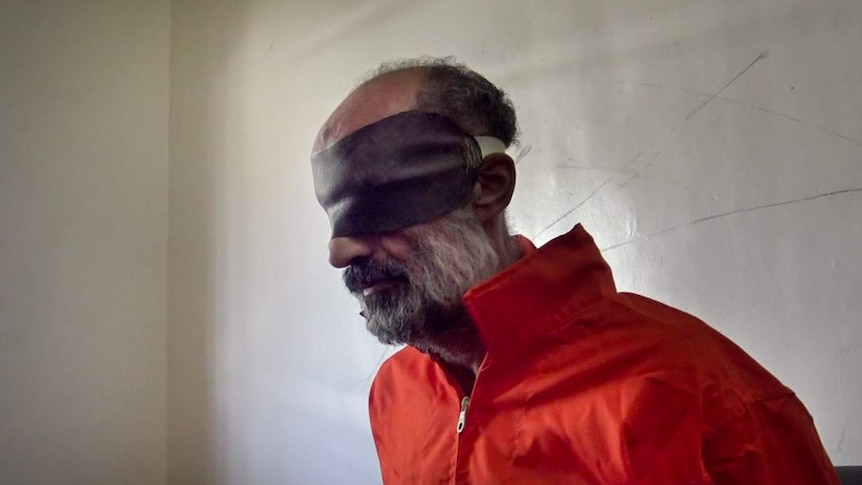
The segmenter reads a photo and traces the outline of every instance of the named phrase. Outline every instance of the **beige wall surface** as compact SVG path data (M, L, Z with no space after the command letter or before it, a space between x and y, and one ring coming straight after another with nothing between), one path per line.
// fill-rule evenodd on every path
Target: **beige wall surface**
M123 485L165 483L166 293L169 55L169 2L142 0L123 1L95 0L73 2L9 0L0 3L0 354L0 482L4 485Z
M854 0L826 2L771 0L542 1L489 0L420 2L324 0L309 2L175 0L172 5L169 341L169 482L173 484L378 483L379 475L366 415L367 390L378 365L389 352L367 336L357 309L326 262L327 223L313 196L308 157L317 128L360 75L391 57L453 54L508 90L519 111L522 143L510 152L519 162L519 183L510 216L519 231L541 244L580 221L591 231L614 269L621 289L643 293L698 315L739 343L799 394L810 409L835 463L862 463L862 385L855 376L862 365L861 297L862 195L862 65L857 61L862 42L862 4Z

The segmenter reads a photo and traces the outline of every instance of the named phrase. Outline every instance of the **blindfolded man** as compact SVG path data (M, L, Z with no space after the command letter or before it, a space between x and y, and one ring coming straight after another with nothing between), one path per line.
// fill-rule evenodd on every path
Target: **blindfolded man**
M479 74L446 60L424 59L383 66L378 73L351 93L326 121L315 143L312 163L316 193L333 226L329 257L331 265L343 269L346 287L359 300L369 331L385 344L408 344L382 366L371 389L370 418L385 483L565 484L839 484L809 415L794 394L730 341L696 318L641 296L616 292L610 270L587 232L580 225L539 249L523 237L510 235L504 216L515 186L515 163L505 152L517 133L514 108L505 94Z

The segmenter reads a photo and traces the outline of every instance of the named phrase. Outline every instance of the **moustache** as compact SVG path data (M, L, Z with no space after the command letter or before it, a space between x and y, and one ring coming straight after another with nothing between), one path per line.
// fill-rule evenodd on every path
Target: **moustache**
M344 270L342 275L344 283L348 290L354 294L361 294L363 289L383 280L400 279L405 281L409 281L409 274L406 267L394 261L375 261L369 258L362 258L357 260Z

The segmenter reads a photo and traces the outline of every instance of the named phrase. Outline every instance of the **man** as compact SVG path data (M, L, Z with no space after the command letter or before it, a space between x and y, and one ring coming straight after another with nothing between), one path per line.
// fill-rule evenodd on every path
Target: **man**
M505 94L480 75L448 60L420 59L382 66L378 73L351 93L326 121L317 138L312 159L316 193L332 224L329 263L344 270L345 285L359 300L369 330L385 344L408 344L381 367L370 392L370 420L385 483L532 484L839 484L810 417L795 395L731 342L696 318L641 296L616 292L610 270L590 237L580 225L539 249L522 237L509 235L504 216L515 186L515 165L505 151L517 133L514 109Z

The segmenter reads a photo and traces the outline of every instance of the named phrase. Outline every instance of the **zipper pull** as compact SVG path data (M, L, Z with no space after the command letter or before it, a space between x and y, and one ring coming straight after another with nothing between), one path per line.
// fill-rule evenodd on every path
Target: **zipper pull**
M457 433L460 434L464 430L466 423L467 412L469 408L470 404L470 396L465 396L461 402L461 406L457 426Z

